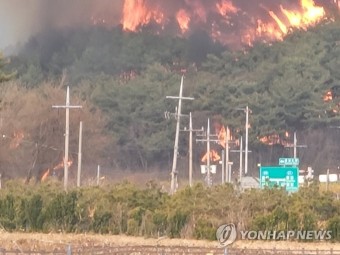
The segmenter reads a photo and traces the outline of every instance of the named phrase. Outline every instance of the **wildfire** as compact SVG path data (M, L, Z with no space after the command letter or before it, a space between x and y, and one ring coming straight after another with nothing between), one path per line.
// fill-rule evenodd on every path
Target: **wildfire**
M333 95L332 91L327 91L327 93L325 94L323 98L324 102L328 102L333 100Z
M229 14L230 13L237 13L239 9L234 6L233 3L225 0L220 1L222 2L216 3L216 7L220 15L225 16Z
M300 0L298 5L282 5L275 1L266 5L259 4L262 11L253 9L243 10L245 4L234 0L213 0L209 1L197 0L180 0L168 2L164 1L138 0L124 0L123 11L121 22L124 30L136 31L152 22L159 24L163 30L168 24L170 28L176 23L179 34L185 34L195 27L199 27L207 32L215 39L223 43L227 43L239 37L239 40L250 45L256 40L268 41L281 40L292 29L305 29L316 24L322 20L326 15L324 8L315 4L314 0ZM267 14L263 14L263 8ZM234 31L237 26L238 31ZM260 17L258 13L262 13Z
M41 179L42 182L46 181L50 173L50 169L47 169L42 176Z
M178 23L183 33L187 31L189 28L190 19L189 15L185 10L181 9L181 11L180 9L176 16Z
M288 131L285 131L284 137L285 136L286 139L283 138L279 135L277 134L273 134L261 137L258 138L258 140L264 144L269 145L276 145L291 146L292 144L286 140L287 139L291 136L290 135Z
M282 13L286 16L289 21L289 25L292 27L306 29L308 26L313 25L321 20L325 15L325 11L323 7L320 7L316 6L313 0L301 0L301 4L302 10L301 12L287 10L281 6L280 5Z
M52 169L55 170L56 170L64 168L64 161L66 160L63 160ZM70 159L67 163L67 166L70 167L73 163L72 159L71 161Z
M62 160L61 162L52 168L48 168L49 169L45 170L41 178L42 183L43 182L46 181L49 176L50 176L51 170L52 169L52 171L59 170L64 168L64 161L66 160ZM67 164L68 167L70 167L73 163L72 159L71 161L70 159Z
M220 160L220 156L219 155L215 150L211 150L210 153L210 160L211 162L215 162ZM207 162L208 156L208 151L202 158L201 160L203 163Z
M22 131L15 131L12 136L12 139L10 145L10 149L16 149L21 143L25 136L24 137L24 132Z
M161 24L164 20L164 14L160 11L156 9L148 9L146 5L146 1L144 0L125 0L124 2L123 13L123 18L122 22L124 30L137 31L135 30L139 27L147 24L152 20L159 24Z
M222 126L220 130L216 130L218 135L218 141L219 145L221 145L224 149L226 145L226 139L228 138L229 141L232 140L231 133L229 128L226 129L225 126Z

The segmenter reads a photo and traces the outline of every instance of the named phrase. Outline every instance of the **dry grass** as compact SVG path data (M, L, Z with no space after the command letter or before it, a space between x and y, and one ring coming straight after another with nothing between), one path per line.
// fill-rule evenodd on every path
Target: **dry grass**
M132 237L120 235L120 236L109 235L75 234L49 234L27 233L1 233L0 238L0 248L4 248L8 250L44 250L65 249L66 245L79 246L84 246L88 247L95 246L124 246L128 245L132 246L149 245L154 246L158 245L171 246L182 246L211 247L217 247L217 242L201 241L196 240L174 239L163 238L157 239L138 237Z
M188 246L212 248L218 247L218 244L215 240L214 242L199 240L175 239L162 238L157 239L138 237L103 235L81 234L82 235L72 234L52 234L18 233L1 233L0 238L0 247L9 250L44 250L65 249L66 245L79 246L84 246L88 247L95 246L131 246L150 245L154 246L158 245L167 246ZM274 249L301 249L303 248L307 250L328 250L332 248L335 250L340 250L340 243L334 243L321 242L317 243L304 243L281 241L276 242L256 241L238 241L233 244L233 248Z
M336 182L337 183L329 183L327 188L327 184L325 183L320 183L320 191L327 191L328 188L328 191L338 194L340 194L340 183Z

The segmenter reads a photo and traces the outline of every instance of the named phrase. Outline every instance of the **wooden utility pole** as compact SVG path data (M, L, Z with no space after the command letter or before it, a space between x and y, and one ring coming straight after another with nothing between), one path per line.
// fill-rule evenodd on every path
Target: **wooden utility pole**
M243 151L243 138L241 135L240 140L240 151L239 149L240 155L240 164L239 173L239 177L240 181L241 181L243 173L242 174L243 170L242 167L243 163L242 159Z
M245 150L245 175L249 174L248 173L248 137L249 121L249 110L250 112L248 105L246 107L246 128L245 126L246 133Z
M192 130L193 132L192 121L192 114L190 111L190 114L189 119L190 117L189 124L189 186L192 187L192 183L193 165L193 154L192 141L193 137Z
M229 170L230 170L229 167L229 143L230 131L228 126L227 125L226 136L225 153L225 172L226 170L225 178L225 182L229 182L230 184L231 180L231 174Z
M210 121L208 118L207 133L207 151L208 155L207 160L207 176L208 188L211 184L210 177L211 172L210 174Z
M222 186L225 182L225 179L229 178L227 176L227 171L229 171L224 169L227 169L228 165L227 164L225 168L225 152L226 151L222 150L221 154L222 158L221 156L222 168ZM226 174L226 178L225 176Z
M203 127L200 129L193 129L192 117L192 113L190 111L189 118L190 118L189 123L189 129L184 128L184 129L180 131L184 131L189 132L189 186L192 187L192 183L193 167L193 132L202 132L204 131Z
M249 121L249 114L251 111L247 105L245 108L236 108L236 110L243 111L246 113L246 120L245 129L246 133L245 142L245 173L247 176L248 170L248 137Z
M99 186L100 182L100 165L98 165L97 170L97 186Z
M70 99L69 90L69 86L67 87L66 100L66 104L64 105L56 106L52 106L52 108L57 108L57 109L61 108L66 109L66 116L65 135L65 146L64 165L64 190L67 191L68 181L68 163L69 143L69 110L72 109L78 109L83 107L79 105L70 105Z
M79 134L79 144L78 157L78 161L77 178L77 187L80 187L81 183L81 171L82 155L82 135L83 123L84 122L80 121Z
M174 147L174 151L172 168L171 175L171 182L170 193L171 195L175 193L177 189L178 183L178 179L177 181L178 175L177 167L178 147L179 138L180 124L181 112L182 104L182 100L194 100L194 98L188 97L183 97L183 84L184 76L182 76L181 81L179 96L177 97L172 96L168 96L165 98L174 99L178 99L178 106L176 114L177 123L176 124L176 131Z
M239 174L240 181L241 181L243 174L243 152L244 154L245 150L243 150L243 138L241 135L240 140L239 150L230 150L230 152L238 152L239 154L240 161ZM253 151L248 151L248 153L250 153Z

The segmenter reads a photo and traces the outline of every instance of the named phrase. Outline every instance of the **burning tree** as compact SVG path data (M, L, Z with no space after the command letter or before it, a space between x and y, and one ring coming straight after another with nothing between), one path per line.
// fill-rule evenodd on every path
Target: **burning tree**
M29 90L18 87L16 83L11 82L5 86L0 96L3 110L1 114L1 126L0 126L2 141L0 148L0 158L1 166L0 170L4 176L13 177L22 177L26 176L28 182L32 176L39 180L53 174L62 178L63 174L64 127L65 112L52 110L52 104L63 101L65 93L63 89L47 84L42 85L39 89ZM70 124L70 176L76 175L71 166L73 162L77 160L78 144L78 129L80 120L85 122L83 146L83 163L84 173L86 176L86 169L96 166L89 164L94 161L100 161L107 156L103 152L110 142L111 138L103 132L105 121L98 110L88 103L82 102L84 108L80 111L71 113ZM75 95L75 101L80 101Z

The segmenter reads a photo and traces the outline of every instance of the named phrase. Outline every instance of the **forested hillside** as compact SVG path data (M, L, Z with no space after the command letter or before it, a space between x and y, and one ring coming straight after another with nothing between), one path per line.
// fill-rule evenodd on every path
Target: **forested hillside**
M139 33L124 32L118 27L113 29L95 28L80 30L51 31L32 38L16 56L10 56L10 62L5 68L17 72L15 86L27 92L42 94L42 89L50 86L56 89L62 94L66 85L70 85L75 101L89 104L88 114L97 117L100 111L102 124L96 127L96 121L91 123L91 128L111 139L110 143L91 153L91 157L95 162L99 157L108 167L124 169L149 169L155 167L167 171L171 163L174 134L174 120L165 120L164 111L175 111L175 102L164 99L168 95L178 95L180 75L185 74L185 96L194 96L195 102L185 102L183 112L188 113L192 110L196 129L206 125L208 117L212 118L215 124L229 125L236 140L243 132L245 116L234 108L248 105L251 110L250 121L250 146L253 152L250 157L250 168L256 176L256 163L276 163L276 157L289 153L284 150L283 144L292 138L291 134L295 131L308 143L308 150L303 154L302 161L305 165L333 167L338 165L338 132L329 128L338 125L340 75L338 71L340 66L340 22L328 21L306 31L292 31L283 41L269 44L259 43L242 51L234 52L213 41L209 36L202 32L196 32L186 39L160 35L152 35L146 31ZM180 158L184 163L187 153L187 136L184 132L181 136ZM198 144L195 148L195 164L198 165L205 146ZM41 118L50 119L53 113L47 113ZM13 83L1 83L3 87L13 86ZM75 131L73 149L77 148ZM319 153L323 158L324 162L317 160ZM32 127L31 136L38 130ZM17 96L13 101L23 100ZM77 119L73 127L77 129ZM216 146L218 152L223 148ZM62 140L58 144L62 149ZM234 156L235 163L239 160ZM60 104L63 99L59 97Z

